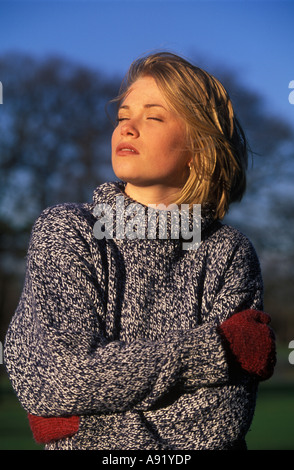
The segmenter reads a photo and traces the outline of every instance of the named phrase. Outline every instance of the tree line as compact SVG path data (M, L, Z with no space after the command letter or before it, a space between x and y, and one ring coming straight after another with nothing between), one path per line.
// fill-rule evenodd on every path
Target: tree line
M90 202L94 188L105 181L113 179L110 156L110 143L113 124L111 106L107 108L108 103L117 95L122 77L107 77L102 71L71 62L61 57L49 57L42 60L23 54L14 53L0 56L0 80L3 86L3 103L0 108L0 292L0 339L2 343L9 322L18 302L24 279L24 267L29 237L34 219L48 206L62 202ZM247 195L242 203L233 207L225 220L236 225L251 238L262 260L266 287L267 309L272 316L275 328L284 342L290 335L294 336L292 287L293 283L294 237L294 195L284 190L292 181L294 169L293 129L289 123L267 113L263 97L242 85L235 72L216 71L217 77L223 82L230 94L253 151L249 166Z

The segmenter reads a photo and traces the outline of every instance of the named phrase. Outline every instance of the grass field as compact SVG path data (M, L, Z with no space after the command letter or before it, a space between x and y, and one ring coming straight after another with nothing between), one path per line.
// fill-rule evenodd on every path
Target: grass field
M43 447L36 445L32 437L27 418L26 413L19 404L14 394L6 377L5 377L0 380L0 450L34 450L43 449Z
M283 384L269 381L261 384L257 404L256 412L251 429L247 436L247 443L249 450L294 450L294 391L293 382ZM25 411L21 407L12 391L8 379L4 378L0 382L0 450L43 450L42 446L36 445L32 438Z
M249 450L294 450L294 388L293 383L277 383L273 385L265 384L261 384L257 402L256 410L252 425L246 439Z

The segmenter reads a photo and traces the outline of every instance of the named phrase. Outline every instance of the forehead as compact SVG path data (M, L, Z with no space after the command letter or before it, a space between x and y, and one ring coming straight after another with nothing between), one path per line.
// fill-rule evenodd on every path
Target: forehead
M159 88L155 80L150 76L140 78L133 83L130 87L124 99L121 104L121 106L126 105L130 106L131 105L139 104L146 105L155 104L159 104L167 108L168 108L167 102L163 94Z

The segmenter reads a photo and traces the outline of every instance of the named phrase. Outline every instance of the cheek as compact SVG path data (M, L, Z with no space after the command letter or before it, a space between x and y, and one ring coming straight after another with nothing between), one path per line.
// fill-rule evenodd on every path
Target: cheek
M114 151L117 145L118 141L118 132L117 128L113 131L112 135L111 140L112 153Z
M170 161L171 159L175 164L177 161L180 166L182 162L184 165L188 154L187 143L185 139L184 139L182 135L179 136L175 136L167 142L166 143L166 147L165 145L166 153L169 155Z

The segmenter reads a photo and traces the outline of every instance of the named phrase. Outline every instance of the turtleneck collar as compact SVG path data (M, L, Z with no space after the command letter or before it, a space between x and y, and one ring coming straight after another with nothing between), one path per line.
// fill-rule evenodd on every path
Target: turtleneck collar
M126 183L120 182L107 182L97 187L93 195L93 214L99 222L94 229L94 235L98 238L103 238L100 225L104 225L103 232L107 238L124 239L122 238L137 239L172 239L177 240L182 243L184 249L197 249L201 241L204 232L210 227L214 220L213 214L205 215L201 214L201 209L199 205L194 206L193 211L188 211L187 206L183 207L183 211L175 207L174 211L171 205L164 210L165 206L155 205L144 205L134 200L124 192Z

